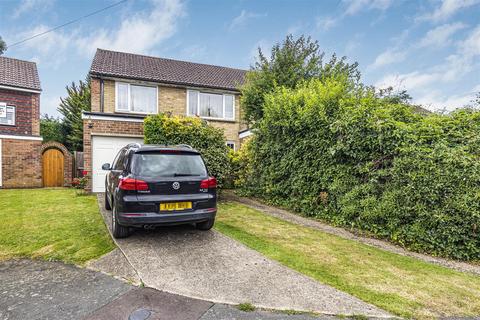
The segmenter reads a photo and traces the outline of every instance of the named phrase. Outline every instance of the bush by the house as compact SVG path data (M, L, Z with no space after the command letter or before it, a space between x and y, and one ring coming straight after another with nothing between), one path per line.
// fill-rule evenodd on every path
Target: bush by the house
M347 80L310 80L296 89L279 88L265 97L263 118L255 124L255 138L250 142L243 155L246 159L242 172L238 173L237 182L244 192L309 215L313 215L341 226L356 228L393 241L411 249L436 255L468 260L480 260L480 113L466 110L447 115L419 115L412 106L392 103L375 95L371 89L359 88L352 89Z
M203 120L199 118L175 116L171 116L166 114L158 114L146 118L144 122L144 127L145 143L150 144L162 144L169 145L188 144L200 152L203 157L211 175L217 178L219 186L221 187L229 170L229 160L227 155L229 150L225 143L225 138L222 130L214 127L208 124Z

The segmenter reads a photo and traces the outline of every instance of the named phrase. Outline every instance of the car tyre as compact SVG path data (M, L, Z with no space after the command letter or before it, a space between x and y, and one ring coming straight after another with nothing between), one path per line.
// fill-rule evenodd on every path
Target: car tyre
M211 219L203 222L197 223L196 224L196 228L203 231L207 231L211 229L213 227L215 220L216 219Z
M118 225L117 216L117 212L115 204L113 205L112 218L112 231L113 237L117 239L121 238L125 238L131 235L131 229L128 227L123 226L119 224Z
M111 205L108 198L107 192L105 189L105 200L104 198L105 204L105 209L107 210L111 210L111 208L112 210Z

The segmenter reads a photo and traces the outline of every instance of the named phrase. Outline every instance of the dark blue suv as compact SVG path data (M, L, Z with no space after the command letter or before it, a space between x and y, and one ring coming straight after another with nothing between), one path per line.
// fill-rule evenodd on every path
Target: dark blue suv
M216 178L209 176L208 171L199 152L186 145L168 146L129 144L121 149L117 155L112 165L104 164L102 168L109 171L106 177L105 186L105 208L112 211L112 221L113 237L118 238L128 237L134 227L151 229L157 226L195 223L196 227L201 230L208 230L213 227L217 210Z

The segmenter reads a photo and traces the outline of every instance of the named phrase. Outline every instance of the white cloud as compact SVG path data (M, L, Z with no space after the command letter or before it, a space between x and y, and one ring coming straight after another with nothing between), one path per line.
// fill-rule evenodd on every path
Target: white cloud
M16 19L17 18L21 16L21 15L30 11L34 9L42 9L44 10L49 8L53 4L54 0L22 0L18 6L14 11L12 15L12 18Z
M460 30L465 29L466 25L460 22L455 22L457 23L445 24L437 27L428 31L425 36L421 39L419 43L419 47L440 47L445 46L451 43L451 38L454 34Z
M327 31L333 27L339 24L341 20L348 16L352 16L357 14L362 11L377 10L384 11L391 7L394 3L394 0L341 0L344 6L344 10L342 14L334 16L318 17L316 21L316 28L322 31Z
M451 111L457 108L463 107L467 105L471 102L475 95L474 91L468 92L463 94L446 96L437 90L433 90L426 93L413 101L424 106L433 111L441 111L445 110L447 111Z
M55 69L59 67L64 62L66 58L64 54L65 50L75 41L76 33L75 31L69 34L58 32L60 31L53 31L39 37L28 40L14 49L32 54L31 60L32 60L39 64L45 64ZM38 25L32 29L21 33L18 36L19 39L25 39L44 32L50 29L47 25Z
M354 15L360 12L360 11L369 10L375 9L383 11L387 9L394 4L394 0L343 0L343 2L346 6L345 15Z
M151 0L153 6L150 10L137 13L124 19L118 27L107 29L97 29L88 36L77 39L77 45L86 53L90 55L98 48L139 53L147 53L164 40L170 37L175 33L178 21L185 14L183 3L176 0Z
M325 17L321 18L317 18L316 21L316 25L319 30L323 31L327 31L336 25L339 21L339 19L338 18L328 17Z
M229 27L230 30L245 26L249 20L255 19L258 18L265 17L268 15L265 13L261 14L257 13L249 12L245 10L242 10L240 14L233 19Z
M419 20L429 20L435 22L446 20L462 9L470 7L480 3L480 0L443 0L440 6L436 8L433 12L421 16L416 19Z
M400 62L404 60L406 56L406 51L399 50L393 49L387 49L387 50L378 55L373 63L369 66L368 65L368 69L375 69L391 64Z
M442 63L423 71L415 71L408 73L386 75L375 84L376 87L383 88L390 86L400 89L405 89L412 92L414 96L419 96L413 102L424 104L431 107L431 109L441 109L446 108L450 110L466 105L473 98L475 93L480 89L480 84L474 87L470 91L460 94L456 94L448 96L437 89L444 84L451 83L461 83L462 79L465 75L474 71L480 66L478 57L480 56L480 25L471 31L464 40L457 43L456 49L455 53L447 57Z

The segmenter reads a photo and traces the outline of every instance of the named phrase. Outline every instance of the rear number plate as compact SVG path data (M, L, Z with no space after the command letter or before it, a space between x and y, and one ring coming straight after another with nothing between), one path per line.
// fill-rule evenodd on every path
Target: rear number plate
M192 202L174 202L170 203L161 203L160 206L160 211L177 211L181 210L192 209Z

